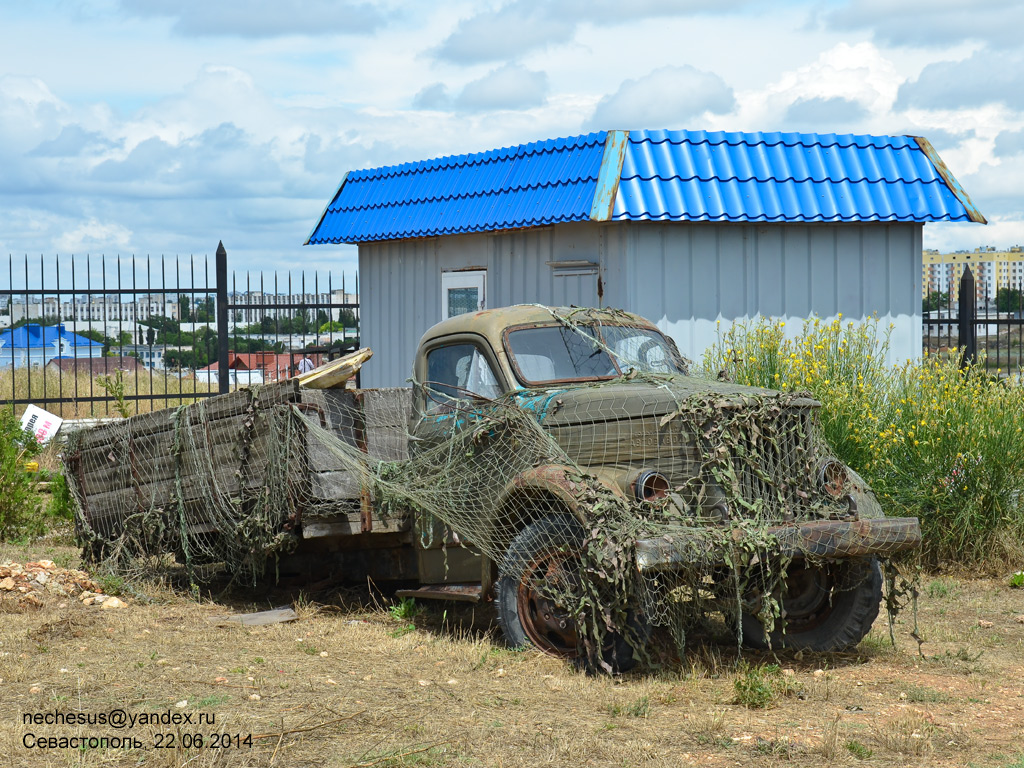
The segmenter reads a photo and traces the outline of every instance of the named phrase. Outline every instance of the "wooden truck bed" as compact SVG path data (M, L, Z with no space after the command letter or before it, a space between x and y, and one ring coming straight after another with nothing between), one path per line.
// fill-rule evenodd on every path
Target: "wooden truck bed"
M268 508L268 524L309 537L399 531L408 526L406 520L379 521L372 513L372 501L361 480L357 452L341 455L336 445L357 449L369 460L401 460L407 457L406 428L411 401L410 389L358 390L334 389L303 389L295 379L214 397L184 407L149 413L83 430L70 438L65 460L71 490L80 507L81 523L98 539L114 541L131 525L187 526L189 533L218 532L225 535L234 523L243 524L256 505ZM331 432L333 448L305 426L301 413Z

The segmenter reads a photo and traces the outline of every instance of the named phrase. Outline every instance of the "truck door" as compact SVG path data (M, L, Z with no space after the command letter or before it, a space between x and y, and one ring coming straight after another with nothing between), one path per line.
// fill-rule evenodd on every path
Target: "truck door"
M449 339L427 351L425 379L416 396L412 451L423 451L446 441L455 429L463 428L483 402L500 396L504 388L487 346L469 335ZM435 518L417 514L414 527L421 584L480 582L484 563L480 551L469 542L461 541L455 532Z

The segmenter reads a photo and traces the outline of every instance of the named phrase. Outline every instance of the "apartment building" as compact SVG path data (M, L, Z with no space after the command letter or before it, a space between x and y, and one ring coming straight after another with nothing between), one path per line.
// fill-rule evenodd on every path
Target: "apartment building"
M977 302L981 304L994 299L1000 288L1020 288L1024 282L1024 247L1017 245L1002 251L990 246L976 248L972 251L958 251L951 253L941 253L936 250L924 250L922 262L922 297L938 292L948 292L953 303L959 300L960 280L966 267L970 267L975 280Z

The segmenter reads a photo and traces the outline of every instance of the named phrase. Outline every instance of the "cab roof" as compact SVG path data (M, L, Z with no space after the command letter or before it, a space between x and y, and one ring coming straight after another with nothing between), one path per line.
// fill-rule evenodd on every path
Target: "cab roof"
M490 339L498 338L507 327L523 325L557 325L560 318L576 323L587 324L626 325L657 330L655 325L641 316L621 310L606 308L552 307L536 304L520 304L468 313L447 319L433 326L421 337L420 346L438 337L464 333L474 333Z

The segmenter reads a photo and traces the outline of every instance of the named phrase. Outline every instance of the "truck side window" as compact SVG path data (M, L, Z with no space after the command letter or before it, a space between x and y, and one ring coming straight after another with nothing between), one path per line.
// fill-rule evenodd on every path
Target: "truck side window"
M426 412L436 412L452 400L469 400L472 393L491 400L501 395L501 391L496 377L486 358L473 343L459 343L432 349L427 355L427 378L428 397L426 405Z

